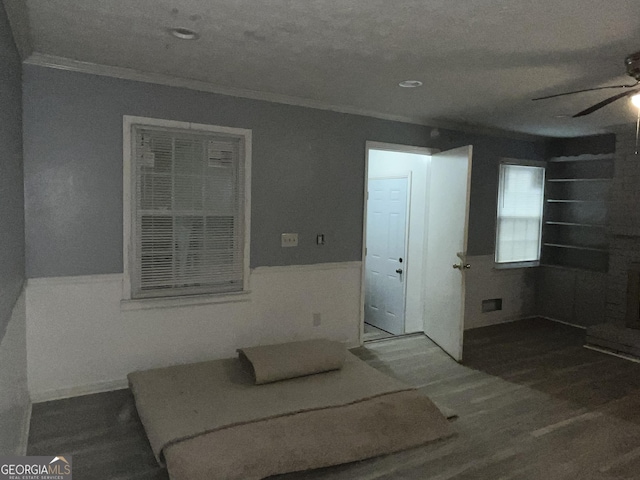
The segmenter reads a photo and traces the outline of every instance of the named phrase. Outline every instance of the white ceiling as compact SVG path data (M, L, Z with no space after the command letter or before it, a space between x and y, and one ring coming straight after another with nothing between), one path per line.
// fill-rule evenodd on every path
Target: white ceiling
M617 92L605 90L533 103L530 99L542 95L609 84L629 83L623 62L626 55L640 50L640 0L185 0L27 0L31 45L35 52L99 64L122 67L202 81L216 85L302 98L323 104L404 117L432 125L466 124L548 136L570 136L603 132L611 126L635 122L635 112L625 99L584 118L553 118L557 115L573 114ZM182 41L167 34L169 27L188 27L200 32L199 41ZM401 89L397 83L409 79L425 83L418 89Z

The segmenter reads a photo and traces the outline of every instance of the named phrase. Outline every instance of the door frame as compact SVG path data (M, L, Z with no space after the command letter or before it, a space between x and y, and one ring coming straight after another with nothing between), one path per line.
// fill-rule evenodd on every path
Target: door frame
M441 151L432 148L372 141L365 141L365 163L364 176L363 199L362 237L361 256L361 278L360 301L359 338L359 345L363 345L364 341L364 317L365 311L364 307L365 301L365 276L366 256L365 251L367 243L366 235L367 229L368 180L369 162L369 154L370 150L374 150L389 151L403 153L410 153L430 156ZM407 229L410 229L410 224L409 217L407 217ZM406 314L406 284L405 286L405 316Z

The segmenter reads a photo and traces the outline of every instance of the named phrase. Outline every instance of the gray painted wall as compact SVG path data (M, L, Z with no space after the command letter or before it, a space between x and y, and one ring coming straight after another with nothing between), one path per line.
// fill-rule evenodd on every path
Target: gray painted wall
M24 235L24 206L23 183L22 143L21 61L15 46L4 7L0 1L0 216L0 342L3 337L14 305L21 290L25 272Z
M29 402L26 377L26 334L24 296L18 301L24 280L25 255L24 250L24 216L22 136L21 62L14 43L4 6L0 1L0 455L24 454L26 425Z
M352 115L220 95L33 66L24 66L24 114L27 277L39 277L112 273L122 273L122 115L134 115L253 129L251 266L303 264L360 260L361 251L365 145L366 140L433 147L445 149L472 143L474 147L469 253L475 255L493 253L499 156L539 159L544 157L545 142L529 142L444 131L437 139L431 139L430 128ZM300 247L286 250L280 247L281 232L299 232ZM315 246L315 236L319 233L325 233L326 246Z

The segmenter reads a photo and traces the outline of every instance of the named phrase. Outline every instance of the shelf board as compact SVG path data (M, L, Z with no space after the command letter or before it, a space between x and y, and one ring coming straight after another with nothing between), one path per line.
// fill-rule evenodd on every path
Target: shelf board
M561 163L574 162L597 161L609 161L613 162L615 160L615 156L614 152L609 154L585 154L577 156L555 157L548 160L548 163Z
M566 264L541 263L540 266L541 267L553 268L576 272L581 272L591 274L598 274L606 276L607 272L607 268L603 266L598 267L596 266L578 266L570 264Z
M600 228L607 228L607 225L600 224L578 223L572 222L550 221L545 221L544 223L548 225L552 225L571 226L579 227Z
M548 183L549 182L610 182L613 180L610 178L547 178Z
M609 249L602 248L590 247L575 245L571 245L551 243L544 243L543 245L545 246L557 248L573 249L580 250L607 253Z
M566 199L546 199L546 202L551 203L596 203L605 204L607 200L588 200Z
M541 267L554 268L579 272L589 272L589 273L606 275L606 271L598 268L584 266L580 267L571 265L567 265L559 263L540 263L539 266Z

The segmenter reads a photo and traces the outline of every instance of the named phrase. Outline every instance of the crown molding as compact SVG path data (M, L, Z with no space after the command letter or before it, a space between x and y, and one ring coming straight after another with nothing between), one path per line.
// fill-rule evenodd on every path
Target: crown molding
M147 72L135 69L85 62L67 58L34 52L25 60L24 64L103 76L181 88L229 96L238 97L303 107L318 109L395 121L435 127L423 119L407 116L387 114L354 107L330 104L304 98L274 93L253 90L222 86L198 80Z
M23 60L31 56L33 52L33 48L31 40L31 34L28 9L25 0L1 0L4 6L13 36L16 47L20 56Z
M58 56L34 52L23 62L24 64L75 72L104 76L126 80L142 82L230 96L322 110L418 125L434 128L446 129L473 134L478 134L529 141L545 141L546 137L488 127L466 125L445 121L430 121L424 118L383 113L351 106L332 104L304 98L268 92L222 86L198 80L176 77L164 74L152 73L134 69L86 62Z

